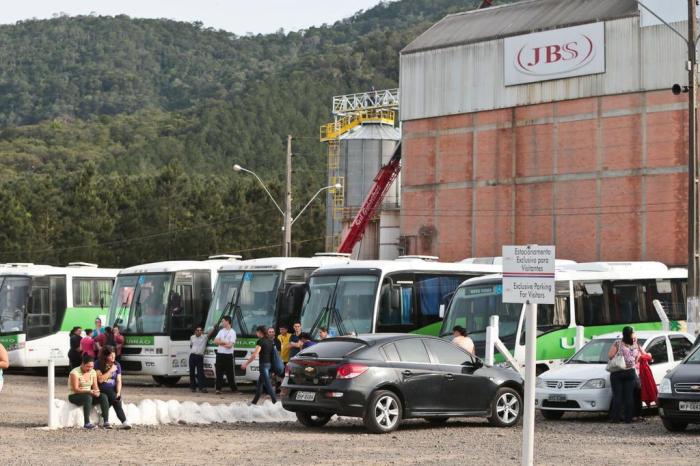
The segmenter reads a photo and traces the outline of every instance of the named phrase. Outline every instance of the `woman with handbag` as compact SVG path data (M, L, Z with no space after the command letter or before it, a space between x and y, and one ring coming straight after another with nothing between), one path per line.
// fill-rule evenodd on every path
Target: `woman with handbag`
M637 376L636 367L640 352L632 327L627 326L623 328L622 338L613 344L610 349L608 355L610 361L607 368L611 373L610 378L613 395L610 412L611 422L620 422L622 410L624 414L624 423L631 423L635 414L635 389L637 385Z

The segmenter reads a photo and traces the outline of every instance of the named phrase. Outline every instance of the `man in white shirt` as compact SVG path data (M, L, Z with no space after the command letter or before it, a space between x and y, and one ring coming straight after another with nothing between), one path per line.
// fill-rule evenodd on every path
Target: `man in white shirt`
M215 388L217 394L221 394L221 389L223 385L223 377L226 376L228 382L232 392L236 392L237 388L235 378L233 351L235 345L236 337L235 331L232 327L232 321L230 316L223 316L221 323L222 327L217 334L214 343L218 346L216 352L216 364L215 362L216 378Z
M203 393L207 393L204 371L203 358L206 349L207 341L207 336L203 334L202 327L198 325L195 329L195 333L190 338L190 348L189 363L190 385L191 390L195 392L197 388Z

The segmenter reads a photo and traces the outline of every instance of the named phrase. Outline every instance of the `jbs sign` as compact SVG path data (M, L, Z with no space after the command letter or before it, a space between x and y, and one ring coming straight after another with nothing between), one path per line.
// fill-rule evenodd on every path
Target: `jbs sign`
M506 86L594 74L605 72L605 40L604 23L599 22L591 24L508 38L504 39L504 69Z

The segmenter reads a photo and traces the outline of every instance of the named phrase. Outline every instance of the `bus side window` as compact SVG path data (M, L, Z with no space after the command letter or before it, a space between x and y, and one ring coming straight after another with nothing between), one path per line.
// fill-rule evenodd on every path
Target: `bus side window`
M611 323L608 310L605 302L604 289L604 284L601 282L577 282L573 284L576 302L576 321L577 325L589 326L604 325Z
M31 303L27 315L27 339L36 339L50 334L53 325L52 316L49 297L49 281L48 277L34 277L31 292Z
M636 283L618 282L613 282L611 288L612 293L611 302L611 313L613 317L613 323L626 323L643 322L647 321L646 309L643 308L644 304L640 296L642 295L641 290L642 286ZM651 311L656 315L655 311Z
M53 322L53 331L56 332L60 330L67 306L66 299L66 277L61 276L50 278L50 310Z
M212 291L211 280L211 276L209 271L194 271L193 307L193 325L204 325L210 304Z
M423 276L417 275L416 282L417 303L419 307L419 316L421 325L426 325L439 320L439 315L440 305L447 306L454 292L460 284L464 281L465 277L461 276L445 275L437 275Z

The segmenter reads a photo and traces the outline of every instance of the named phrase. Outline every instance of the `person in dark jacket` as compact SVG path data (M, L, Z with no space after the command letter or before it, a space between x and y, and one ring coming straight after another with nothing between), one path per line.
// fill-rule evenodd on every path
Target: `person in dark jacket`
M261 396L264 389L271 398L272 403L277 403L275 391L272 387L270 374L272 367L272 362L274 347L273 340L267 336L267 328L261 325L257 327L256 334L258 338L255 349L252 355L240 366L245 370L250 363L257 357L259 358L259 377L256 388L256 392L251 404L256 404Z
M69 348L70 348L68 352L69 364L71 370L81 365L82 363L82 352L80 347L80 343L82 339L81 332L82 334L82 328L78 326L74 326L69 334L70 343L69 341Z

